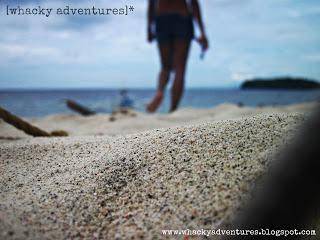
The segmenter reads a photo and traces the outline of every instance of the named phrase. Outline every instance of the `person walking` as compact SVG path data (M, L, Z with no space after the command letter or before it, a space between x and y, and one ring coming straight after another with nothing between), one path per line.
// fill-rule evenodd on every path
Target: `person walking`
M200 36L197 40L202 49L202 55L208 48L208 40L206 36L205 29L202 19L200 8L198 0L149 0L148 13L148 25L147 29L148 41L151 43L155 38L157 42L160 55L161 69L159 74L157 91L152 99L147 105L146 110L149 112L155 112L162 102L166 86L169 81L171 73L174 77L174 80L171 92L171 103L170 112L175 111L178 107L183 94L185 79L185 75L189 51L192 39L194 39L194 30L193 21L197 22L200 32Z

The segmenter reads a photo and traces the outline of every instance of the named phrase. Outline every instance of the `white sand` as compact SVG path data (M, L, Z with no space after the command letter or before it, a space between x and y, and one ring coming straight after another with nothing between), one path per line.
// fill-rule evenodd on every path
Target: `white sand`
M52 116L32 121L50 129L64 129L75 135L115 134L137 132L141 130L154 129L150 131L128 135L106 136L76 136L64 138L31 138L14 131L2 123L0 135L8 137L15 133L21 140L5 140L0 146L0 239L68 239L72 238L91 239L125 239L130 238L163 239L161 229L210 229L228 224L241 205L252 185L265 171L270 163L268 157L286 143L296 131L298 126L305 118L305 114L289 113L269 113L273 112L307 112L313 109L311 105L288 107L282 109L258 109L240 108L230 105L224 105L211 110L199 110L185 109L168 116L157 115L153 116L140 114L135 118L126 118L113 122L109 122L107 116L100 115L87 118L72 116ZM233 120L216 121L225 118L236 118ZM270 112L257 116L257 112Z

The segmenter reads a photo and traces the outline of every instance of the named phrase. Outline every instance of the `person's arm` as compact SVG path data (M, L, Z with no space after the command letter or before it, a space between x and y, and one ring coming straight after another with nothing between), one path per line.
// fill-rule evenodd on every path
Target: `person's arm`
M148 8L147 21L147 33L148 41L151 42L152 42L152 41L154 37L152 32L152 28L154 19L155 3L156 0L149 0Z
M202 18L200 7L198 0L191 0L192 13L194 18L196 21L198 25L200 30L200 34L201 34L199 39L198 40L204 50L207 50L208 48L208 41L206 35L205 28L203 23Z

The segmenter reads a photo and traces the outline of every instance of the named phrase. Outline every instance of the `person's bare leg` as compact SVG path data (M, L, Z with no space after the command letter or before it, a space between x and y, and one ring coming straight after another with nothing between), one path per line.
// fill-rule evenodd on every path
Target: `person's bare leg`
M170 71L166 70L167 69L162 69L159 74L159 80L158 87L156 93L149 104L147 106L147 111L151 113L151 112L155 112L162 102L164 94L165 87L169 79L170 75Z
M147 111L150 112L155 112L162 102L164 94L165 88L169 80L171 71L172 61L172 53L173 49L172 43L168 43L164 44L160 44L158 45L160 54L161 62L161 69L159 75L158 86L157 91L155 95L151 101L147 106Z
M174 53L173 60L175 75L175 77L171 92L171 105L170 112L171 112L175 111L178 107L179 104L183 93L184 87L184 82L186 67L188 56L190 45L190 41L183 41L179 40L181 41L176 41L174 45Z

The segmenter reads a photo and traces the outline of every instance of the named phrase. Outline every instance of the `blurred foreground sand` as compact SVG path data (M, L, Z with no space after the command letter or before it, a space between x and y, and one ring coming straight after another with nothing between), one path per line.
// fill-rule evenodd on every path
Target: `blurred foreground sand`
M171 115L149 115L138 113L136 117L124 117L110 123L107 115L100 115L87 118L73 115L52 116L31 120L35 124L48 130L63 129L68 131L74 136L63 138L37 138L27 137L1 122L1 136L22 138L18 140L4 140L0 146L0 239L126 239L130 238L163 239L162 229L210 229L227 225L242 206L242 202L249 197L249 192L254 184L268 168L272 156L287 144L313 108L314 104L305 104L274 109L270 108L256 109L242 108L232 105L222 105L210 110L183 109Z

